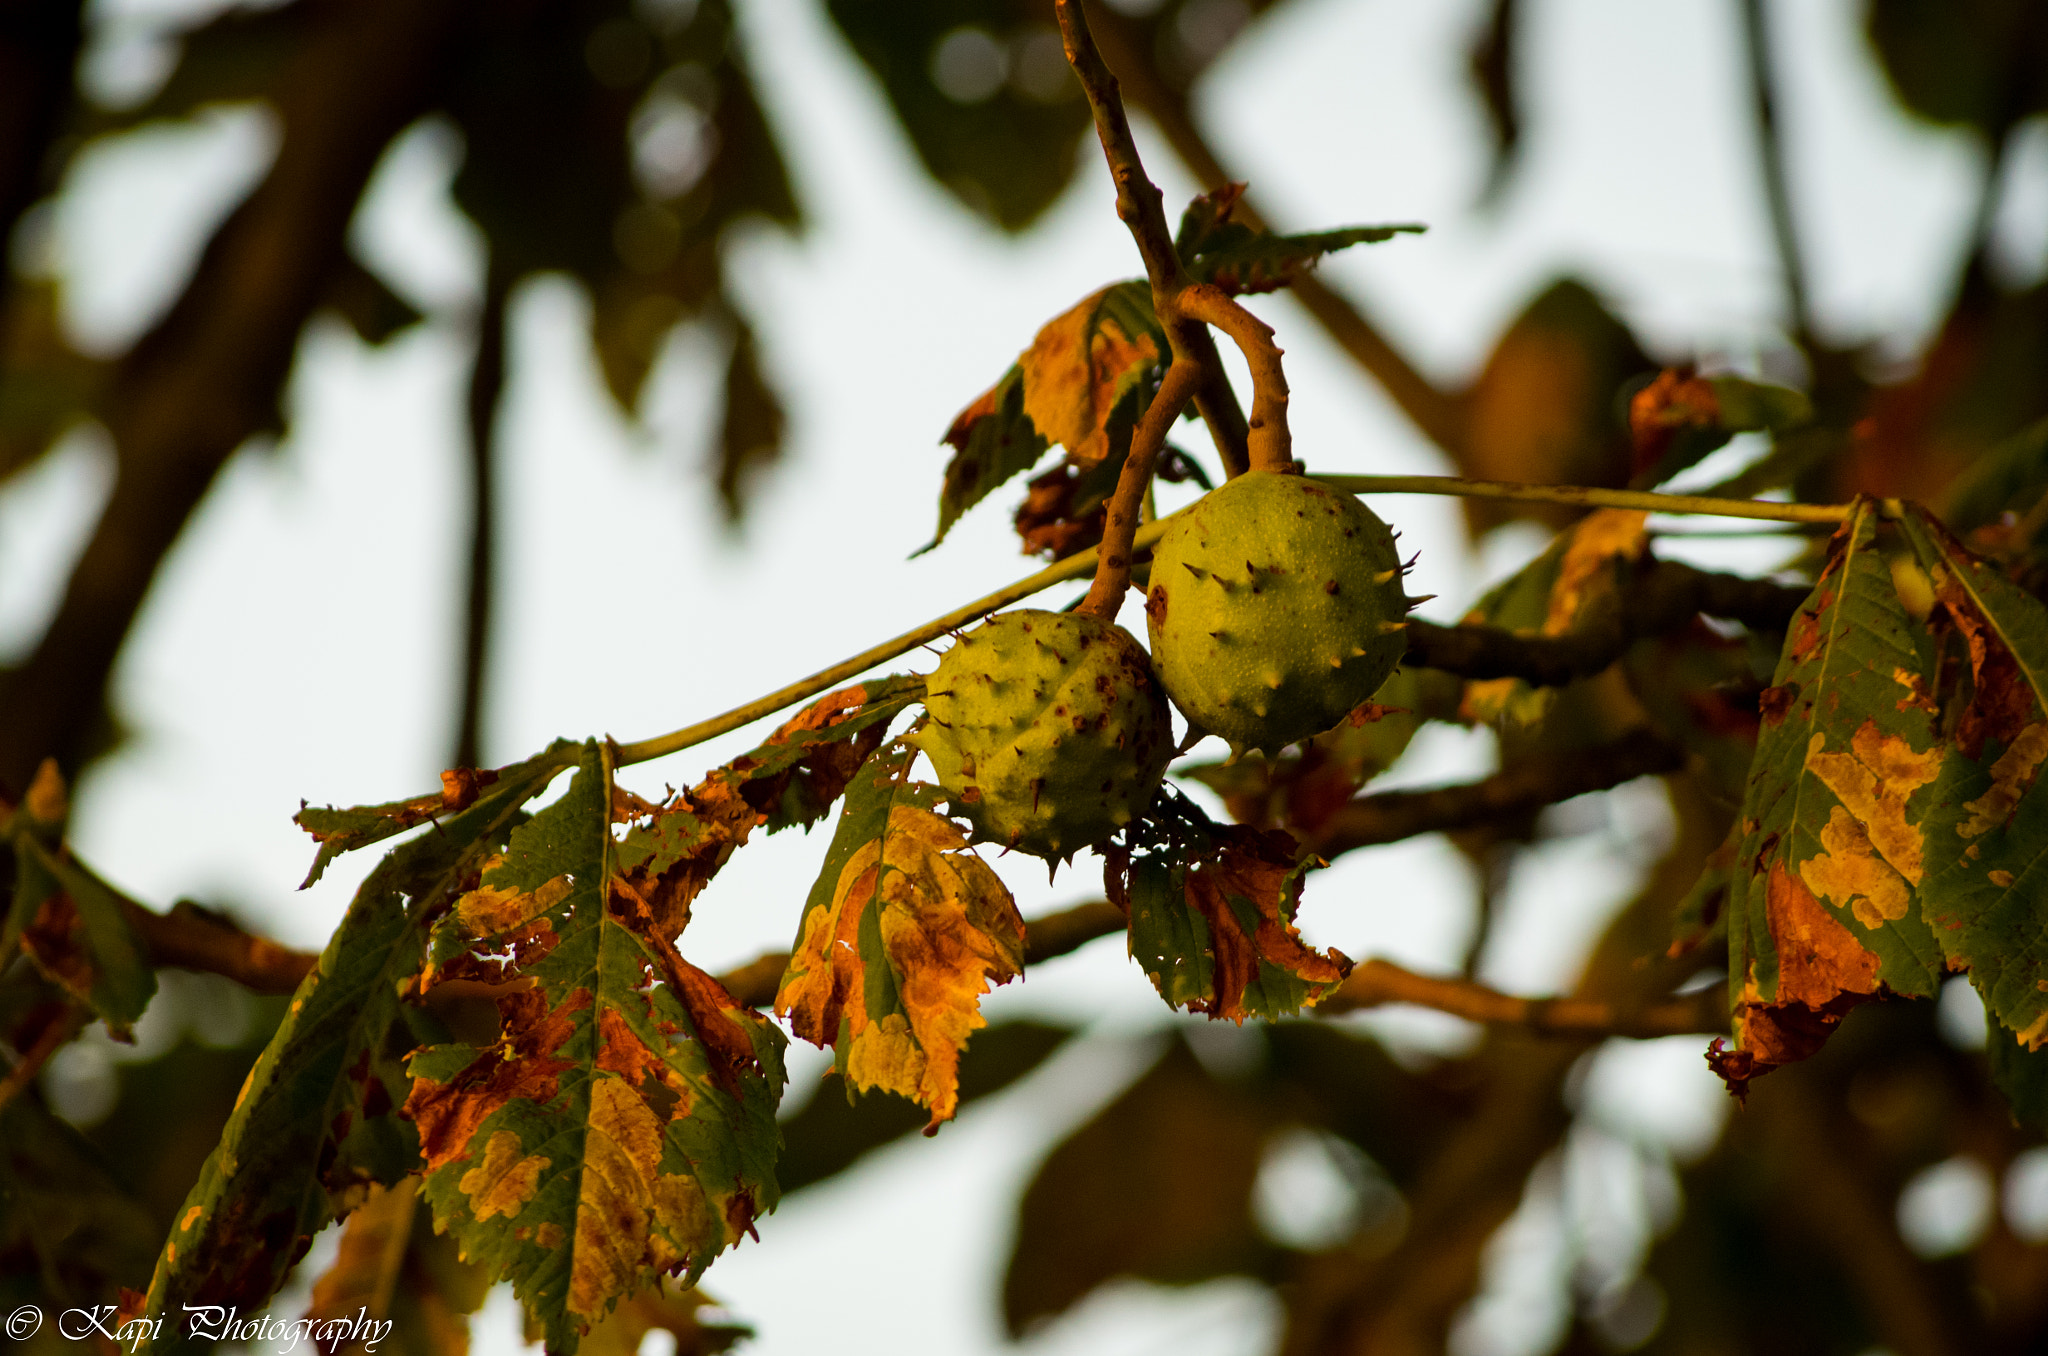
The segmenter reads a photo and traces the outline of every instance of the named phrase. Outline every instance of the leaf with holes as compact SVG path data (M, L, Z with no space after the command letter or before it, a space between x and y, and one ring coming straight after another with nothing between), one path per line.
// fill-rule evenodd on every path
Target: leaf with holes
M394 850L372 871L246 1082L220 1143L187 1198L157 1265L148 1296L148 1317L172 1316L166 1339L188 1303L258 1308L271 1297L316 1233L374 1184L394 1184L419 1164L418 1139L412 1124L395 1113L407 1096L404 1059L421 1042L439 1038L438 1023L404 996L416 991L428 920L451 904L528 800L545 789L554 772L538 771L519 779L502 777L468 808Z
M1940 947L1912 901L1926 871L1925 829L1943 756L1926 680L1933 660L1929 635L1908 612L1877 542L1878 509L1863 500L1831 542L1828 562L1789 630L1772 685L1762 693L1758 744L1740 816L1742 835L1726 898L1731 985L1738 1049L1720 1056L1716 1067L1737 1091L1755 1074L1808 1056L1820 1047L1847 1009L1883 992L1929 997L1943 977Z
M965 833L934 810L943 792L907 778L915 752L900 741L869 762L850 785L837 831L805 907L775 1006L799 1036L834 1050L836 1067L852 1090L880 1088L909 1098L930 1110L929 1131L953 1116L957 1105L959 1056L972 1031L986 1024L978 1009L983 992L1022 973L1025 927L1002 880L969 848Z
M621 846L612 835L616 797L605 753L586 745L567 793L518 828L456 908L474 938L470 953L438 966L439 979L490 983L497 991L501 1035L489 1047L447 1044L416 1053L406 1112L417 1124L437 1226L457 1235L466 1257L511 1282L555 1350L568 1352L624 1298L672 1273L694 1277L776 1203L774 1113L783 1083L780 1034L678 954L620 885Z
M2048 1038L2048 952L2042 941L2048 910L2048 798L2037 786L2048 754L2048 609L1991 564L1974 556L1924 511L1909 506L1903 525L1937 604L1928 621L1958 654L1941 669L1948 681L1937 695L1952 733L1921 828L1925 837L1925 877L1921 884L1921 909L1951 966L1967 968L1994 1019L2031 1050Z
M1110 895L1129 915L1129 950L1169 1005L1241 1023L1248 1017L1278 1018L1310 1005L1348 974L1352 963L1340 951L1316 951L1301 938L1295 922L1304 875L1318 860L1302 854L1287 832L1211 824L1194 807L1175 797L1154 804L1168 807L1165 816L1141 823L1130 846L1105 852L1105 884Z

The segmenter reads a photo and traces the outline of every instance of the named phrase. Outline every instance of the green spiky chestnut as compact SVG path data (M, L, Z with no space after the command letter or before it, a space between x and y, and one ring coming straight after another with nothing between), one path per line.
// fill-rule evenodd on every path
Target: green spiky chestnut
M1166 692L1194 726L1225 738L1237 752L1253 747L1270 753L1333 727L1385 683L1405 651L1405 620L1409 607L1393 536L1385 523L1353 496L1298 475L1251 471L1212 491L1172 525L1154 552L1146 607L1152 653Z
M941 784L980 839L1049 859L1060 859L1106 838L1141 812L1155 794L1173 752L1168 703L1142 646L1120 626L1091 615L1025 609L1000 614L959 638L927 681L928 722L910 738L930 758Z

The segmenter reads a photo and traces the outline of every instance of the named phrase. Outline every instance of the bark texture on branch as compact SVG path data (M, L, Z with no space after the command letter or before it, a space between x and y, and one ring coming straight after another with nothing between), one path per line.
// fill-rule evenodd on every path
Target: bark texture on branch
M1586 793L1608 789L1643 776L1678 770L1684 763L1683 751L1653 732L1641 729L1606 744L1525 762L1478 782L1410 791L1390 791L1359 797L1340 808L1323 824L1309 846L1326 858L1357 848L1398 841L1426 833L1465 829L1535 810Z
M1443 626L1416 619L1409 622L1407 664L1446 671L1470 679L1517 677L1537 686L1561 686L1597 674L1618 660L1635 640L1677 631L1698 613L1733 620L1760 631L1783 630L1809 593L1804 587L1697 570L1678 562L1656 561L1637 577L1623 595L1623 606L1604 622L1557 636L1524 636L1499 628L1473 625Z

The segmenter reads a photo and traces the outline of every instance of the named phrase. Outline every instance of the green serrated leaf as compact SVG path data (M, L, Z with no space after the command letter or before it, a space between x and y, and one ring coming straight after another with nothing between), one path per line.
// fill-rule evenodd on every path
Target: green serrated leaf
M2048 956L2040 942L2048 919L2048 797L2036 787L2048 752L2048 608L1989 563L1973 555L1918 506L1908 506L1902 525L1943 613L1930 621L1962 651L1954 670L1967 672L1967 682L1940 694L1951 731L1930 803L1916 824L1926 837L1926 874L1920 894L1922 911L1951 966L1966 967L1996 1022L2013 1031L2029 1049L2039 1048L2048 1035Z
M1739 823L1744 833L1727 897L1731 990L1742 1057L1755 1072L1806 1057L1818 1048L1846 1008L1884 991L1914 996L1933 995L1943 975L1940 947L1912 900L1926 870L1923 832L1943 759L1927 684L1933 658L1926 630L1907 612L1877 542L1878 506L1863 500L1835 538L1821 578L1791 626L1772 684L1761 696L1761 729Z
M1957 531L1966 531L1997 522L2005 513L2027 514L2048 490L2048 419L2041 419L1984 452L1951 486L1943 500L1943 519Z
M619 889L610 768L603 747L585 745L569 791L516 829L456 911L470 925L475 952L451 977L495 977L510 990L498 1000L501 1034L492 1046L429 1049L414 1058L407 1113L417 1124L437 1226L455 1232L467 1258L510 1281L555 1350L566 1353L623 1298L676 1271L693 1278L776 1204L774 1114L783 1084L781 1034L676 953L666 939L641 930L633 900Z
M910 1098L931 1111L929 1129L952 1117L957 1106L959 1056L971 1032L986 1024L978 1009L981 993L1022 973L1025 930L1010 892L969 846L965 833L935 810L945 793L907 778L917 752L900 739L869 760L849 784L845 805L822 870L808 897L775 1006L799 1036L835 1051L835 1065L851 1089L881 1088Z
M1198 280L1213 284L1231 296L1270 293L1291 285L1329 254L1360 244L1385 242L1398 235L1424 233L1426 226L1411 223L1379 226L1359 226L1292 235L1276 235L1232 223L1212 233L1187 262L1190 273Z
M440 821L438 830L395 847L370 874L246 1081L223 1135L180 1211L148 1289L146 1317L167 1319L150 1349L179 1348L192 1340L180 1320L186 1305L232 1305L254 1311L271 1297L312 1238L372 1183L391 1185L419 1166L419 1145L412 1122L396 1114L408 1091L403 1059L411 1049L439 1036L438 1023L407 997L416 991L427 921L447 907L526 801L544 789L554 772L500 778L467 809Z

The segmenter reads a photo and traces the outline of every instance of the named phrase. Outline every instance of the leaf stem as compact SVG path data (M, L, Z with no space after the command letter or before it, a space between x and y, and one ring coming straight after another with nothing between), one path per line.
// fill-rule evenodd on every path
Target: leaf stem
M1538 485L1463 479L1445 476L1315 475L1319 481L1356 494L1415 494L1542 502L1642 510L1650 512L1809 523L1837 523L1848 518L1854 506L1849 504L1819 505L1754 501L1575 486Z
M1096 569L1100 549L1090 547L992 593L946 613L918 627L716 717L666 734L616 746L615 766L624 767L666 756L742 727L849 680L873 667L1056 584L1088 576ZM1137 529L1132 550L1143 550L1156 543L1181 511Z
M1289 390L1281 360L1282 351L1273 340L1273 329L1219 289L1203 283L1184 288L1175 301L1181 314L1221 329L1239 346L1251 370L1255 397L1249 421L1247 449L1250 469L1279 473L1295 471L1287 416Z
M616 767L630 766L674 753L740 728L847 681L873 667L1056 584L1090 575L1097 568L1100 547L1083 551L840 662L711 719L660 736L616 745ZM1838 522L1847 517L1851 506L1768 503L1568 486L1545 486L1425 476L1320 475L1313 478L1352 493L1404 493L1526 500L1664 512L1799 522ZM1187 508L1138 528L1132 539L1132 552L1149 549Z

